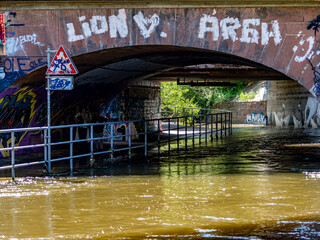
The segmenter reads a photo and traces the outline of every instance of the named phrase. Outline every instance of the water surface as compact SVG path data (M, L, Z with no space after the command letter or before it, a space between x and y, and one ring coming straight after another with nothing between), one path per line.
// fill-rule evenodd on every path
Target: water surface
M179 153L175 149L169 157L164 146L161 156L138 162L111 164L104 168L84 170L72 177L30 177L18 178L16 182L5 179L0 180L0 201L1 207L0 238L64 239L204 239L320 239L320 153L318 147L295 146L296 144L320 142L320 130L262 128L236 129L231 138L205 143L204 138L201 145L186 151L182 140ZM193 144L189 141L189 147Z

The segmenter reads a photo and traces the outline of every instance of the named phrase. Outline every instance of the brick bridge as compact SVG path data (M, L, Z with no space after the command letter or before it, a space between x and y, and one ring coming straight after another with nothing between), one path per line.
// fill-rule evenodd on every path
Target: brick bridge
M28 1L6 1L0 4L0 12L4 13L5 43L0 48L0 91L1 127L18 127L37 126L45 124L46 110L45 72L46 68L46 50L49 45L51 49L57 49L59 45L64 45L71 55L80 73L75 77L75 89L71 91L61 91L52 93L54 120L55 124L70 123L73 116L66 117L78 105L109 103L120 92L140 80L160 80L168 77L190 75L184 67L195 65L211 64L220 68L210 70L206 77L212 79L211 85L218 80L234 80L239 78L252 79L291 79L298 82L316 98L320 95L319 69L320 55L319 43L320 37L320 8L312 1L260 1L220 1L159 1L155 3L141 1L128 1L122 4L112 0L106 3L99 1L90 2L70 1L66 3L61 1L46 2ZM242 66L235 72L229 72L228 66ZM127 98L134 96L137 91L129 91ZM159 93L153 89L149 94L157 95ZM157 83L150 83L155 89ZM204 74L200 71L198 75Z

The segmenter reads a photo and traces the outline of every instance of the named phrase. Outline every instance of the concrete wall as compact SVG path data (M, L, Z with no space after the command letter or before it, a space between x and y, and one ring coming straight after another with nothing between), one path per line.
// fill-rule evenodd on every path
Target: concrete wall
M320 122L320 121L316 119L320 117L320 111L317 112L318 106L318 101L310 94L311 93L298 83L294 81L270 81L268 88L268 99L267 110L269 121L272 125L283 126L306 127L317 127L317 122Z

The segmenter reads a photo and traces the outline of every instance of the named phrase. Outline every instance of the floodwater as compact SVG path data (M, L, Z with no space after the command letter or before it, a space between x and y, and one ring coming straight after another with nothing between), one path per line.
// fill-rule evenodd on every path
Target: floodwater
M234 129L233 137L207 143L203 140L200 146L196 143L195 148L185 151L182 140L179 153L174 150L169 157L164 146L160 158L150 158L146 161L111 164L104 168L81 171L73 177L32 177L17 178L16 183L6 179L0 179L0 202L1 206L0 239L164 239L320 239L320 152L318 146L310 143L320 143L320 130L310 129L244 128Z

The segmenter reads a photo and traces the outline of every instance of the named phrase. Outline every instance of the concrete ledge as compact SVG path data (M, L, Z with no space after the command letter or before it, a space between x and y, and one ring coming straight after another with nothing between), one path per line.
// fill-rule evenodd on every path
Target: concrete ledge
M111 0L107 1L101 0L90 1L76 0L71 0L67 1L63 0L46 1L28 0L23 1L5 1L0 4L0 8L5 11L12 10L46 9L79 9L102 8L171 8L216 7L303 7L319 7L320 0L288 0L290 1L276 0L262 1L246 0L242 1L236 0L220 1L222 0L209 0L205 1L197 0L161 0L157 1L145 0L129 0L125 1Z

